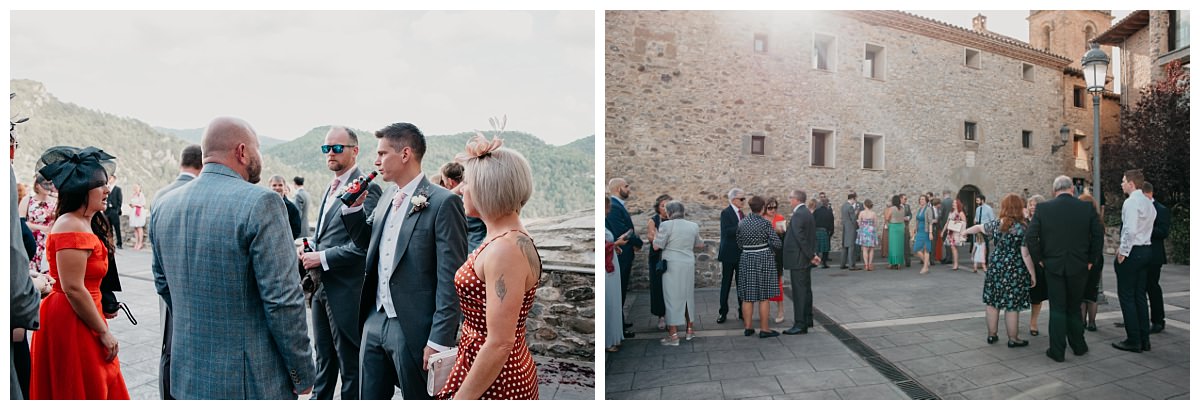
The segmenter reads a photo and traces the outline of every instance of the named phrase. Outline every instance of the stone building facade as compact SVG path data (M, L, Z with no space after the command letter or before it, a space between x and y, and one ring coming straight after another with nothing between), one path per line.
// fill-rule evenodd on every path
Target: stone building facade
M1091 96L1082 108L1074 107L1073 86L1084 81L1078 73L1086 28L1066 22L1092 18L1091 34L1106 30L1112 17L1105 12L1033 12L1029 27L1053 26L1049 43L1033 45L987 31L985 17L972 30L897 11L786 12L610 11L606 13L606 178L623 177L630 181L634 195L628 202L632 213L648 211L655 196L666 192L693 208L718 209L726 205L725 193L734 186L753 194L784 198L794 188L826 193L837 207L851 190L880 205L892 194L952 190L965 199L983 192L993 204L1005 193L1048 194L1053 177L1063 173L1091 181ZM1104 100L1104 136L1117 131L1115 94ZM718 218L695 221L716 227ZM1067 145L1063 143L1063 128L1069 129Z
M1161 78L1163 66L1172 61L1179 60L1190 70L1190 10L1138 10L1130 14L1097 37L1095 41L1101 44L1120 47L1122 63L1121 72L1122 105L1129 106L1135 105L1141 96L1141 90L1153 82Z

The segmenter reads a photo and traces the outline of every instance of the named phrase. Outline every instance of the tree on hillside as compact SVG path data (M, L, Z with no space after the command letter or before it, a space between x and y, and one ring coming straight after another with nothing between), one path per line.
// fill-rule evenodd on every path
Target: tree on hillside
M1190 75L1178 60L1166 65L1163 69L1163 77L1146 88L1142 97L1134 107L1122 107L1121 120L1121 136L1102 146L1102 184L1105 191L1107 215L1117 215L1124 198L1119 184L1125 170L1142 168L1147 181L1152 182L1155 188L1155 198L1173 211L1173 226L1182 221L1186 230L1187 208L1189 202L1190 178L1188 167L1190 158ZM1187 250L1187 237L1186 232L1182 235L1183 244L1176 241L1172 248L1182 245L1182 249ZM1172 240L1177 236L1173 231Z

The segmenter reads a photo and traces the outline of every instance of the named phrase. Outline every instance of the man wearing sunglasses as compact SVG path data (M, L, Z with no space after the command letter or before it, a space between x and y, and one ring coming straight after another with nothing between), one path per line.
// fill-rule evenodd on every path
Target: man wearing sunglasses
M717 323L724 323L729 309L728 304L728 298L734 279L737 274L737 269L741 253L741 249L736 241L738 223L745 215L741 209L746 206L746 197L744 191L739 188L733 188L728 192L729 204L721 213L720 226L720 241L718 259L722 265L722 272L719 309ZM740 320L742 316L742 309L737 309ZM737 307L741 305L741 300L739 296Z
M327 134L321 149L328 167L335 175L321 199L313 242L315 252L303 253L299 256L306 269L322 268L321 283L312 296L312 325L317 374L312 399L329 400L333 398L340 372L342 379L341 400L359 399L359 363L358 358L361 335L358 331L358 315L359 293L363 288L366 250L355 245L341 217L344 205L337 197L349 183L363 174L356 166L356 157L359 152L357 135L349 128L334 126ZM373 212L382 192L381 187L373 182L369 184L363 208L367 214Z

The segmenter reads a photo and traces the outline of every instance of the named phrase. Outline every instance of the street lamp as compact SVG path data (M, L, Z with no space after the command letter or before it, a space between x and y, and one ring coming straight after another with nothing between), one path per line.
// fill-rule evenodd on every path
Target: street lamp
M1100 159L1101 155L1100 146L1100 102L1106 80L1109 58L1099 47L1098 43L1092 42L1089 50L1083 57L1081 62L1088 91L1093 97L1093 115L1094 119L1093 148L1093 195L1098 204L1103 204L1103 199L1100 187ZM1099 292L1097 303L1106 303L1103 292ZM1099 289L1103 289L1102 281L1098 285Z
M1100 49L1098 44L1093 42L1090 49L1082 58L1082 64L1087 90L1093 97L1094 131L1093 136L1094 145L1093 156L1093 194L1097 201L1102 201L1100 186L1100 111L1100 97L1104 90L1109 61L1109 57Z
M1057 144L1052 144L1052 154L1056 153L1058 149L1059 149L1066 145L1070 134L1071 129L1067 124L1063 124L1063 126L1059 129L1060 137L1060 142Z

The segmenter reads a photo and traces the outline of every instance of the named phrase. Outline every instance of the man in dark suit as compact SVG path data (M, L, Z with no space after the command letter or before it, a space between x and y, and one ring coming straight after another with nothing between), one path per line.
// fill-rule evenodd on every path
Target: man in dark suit
M939 232L944 226L945 228L949 216L953 211L953 200L950 190L944 190L942 193L942 198L939 210L938 220ZM943 257L940 263L945 264L953 264L951 252L944 239L939 243L935 243L934 246L941 246L943 249Z
M189 183L199 175L203 166L202 146L193 144L186 147L181 151L180 173L176 180L156 192L153 198L152 208L156 208L159 201L169 193ZM160 397L164 400L175 400L170 391L170 374L172 327L172 315L169 306L164 299L160 297L160 319L163 335L159 371L159 379Z
M1161 269L1166 260L1164 241L1169 233L1171 222L1171 213L1169 209L1159 202L1154 200L1154 188L1150 182L1143 182L1142 192L1152 201L1156 212L1151 239L1151 256L1146 268L1147 273L1146 286L1150 312L1150 334L1161 333L1165 327L1165 319L1163 293L1159 281L1161 274Z
M740 258L741 250L736 241L737 228L740 221L744 216L741 208L747 204L744 191L739 188L733 188L728 192L729 206L722 211L720 219L720 239L718 259L722 266L722 271L719 307L719 316L716 323L723 323L727 320L726 316L729 310L728 303L728 297L735 278L737 274L737 269ZM739 296L737 306L741 306L742 301ZM737 309L741 320L742 316L741 309Z
M122 214L122 191L120 187L116 185L116 174L109 176L110 193L107 198L107 205L104 213L112 226L116 241L116 246L119 250L123 248L123 241L120 217Z
M840 212L842 231L842 239L843 261L840 267L841 269L860 270L856 267L857 257L860 252L860 248L856 243L856 239L858 227L857 218L859 210L858 209L857 196L855 192L851 192L847 197L847 201L841 206Z
M1060 176L1053 181L1054 199L1038 204L1025 238L1025 245L1033 262L1045 267L1048 296L1050 303L1049 338L1050 346L1045 355L1060 363L1065 360L1065 348L1069 343L1075 355L1084 355L1089 350L1083 336L1084 326L1080 309L1088 273L1094 260L1099 259L1104 237L1101 224L1092 204L1075 199L1070 177Z
M824 229L827 242L831 242L835 227L835 217L827 198L824 193L821 193L817 209L812 211L816 223L817 229ZM821 255L821 266L824 270L828 268L827 262L829 253L827 248Z
M426 152L426 139L418 128L410 123L395 123L375 132L378 139L376 166L383 180L392 183L382 195L385 207L376 207L368 218L363 206L369 195L361 195L355 205L340 212L348 233L358 247L367 249L364 281L360 299L358 321L361 332L359 359L360 398L368 400L390 399L398 386L405 399L432 399L427 392L427 363L432 354L448 350L457 344L458 331L462 316L453 277L466 259L466 225L462 199L444 188L431 183L422 173L421 161Z
M612 178L607 185L611 196L611 210L605 219L605 227L619 237L624 236L629 240L625 245L621 247L621 252L618 256L618 261L621 277L622 305L627 295L633 261L636 253L643 246L643 241L637 234L630 216L624 202L631 196L631 190L629 184L622 178ZM632 332L626 331L624 337L631 338L635 336ZM622 318L625 329L633 326Z
M789 196L789 201L794 210L785 238L782 251L783 267L789 270L791 282L794 317L794 325L782 333L790 335L806 334L809 327L813 327L812 306L811 269L822 261L815 253L815 222L811 212L806 208L807 194L802 190L795 190Z
M365 249L355 246L340 215L344 205L337 197L343 187L363 175L356 165L356 158L359 152L357 135L347 127L331 127L326 136L322 148L328 169L336 175L322 197L318 210L317 227L312 242L315 252L301 253L300 259L306 269L321 269L320 282L312 297L312 313L311 317L317 374L312 399L332 400L340 371L342 382L339 396L343 400L359 399L359 355L361 336L358 326L359 300L364 282ZM363 204L365 214L373 214L383 190L373 182L368 185Z

